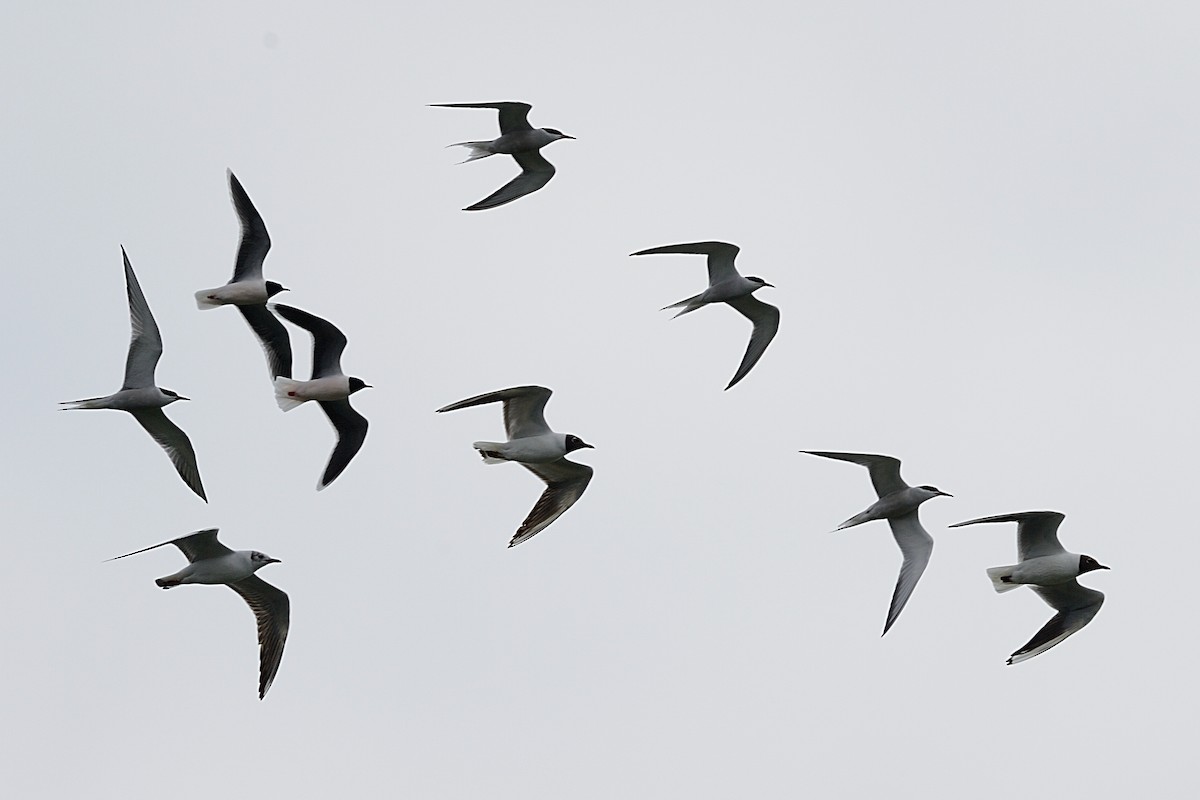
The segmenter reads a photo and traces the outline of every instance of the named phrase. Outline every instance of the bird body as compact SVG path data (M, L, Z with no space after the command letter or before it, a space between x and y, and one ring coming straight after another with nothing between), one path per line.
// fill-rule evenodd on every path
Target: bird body
M988 568L987 573L997 592L1005 592L1026 584L1057 612L1028 642L1009 657L1006 663L1010 665L1029 659L1055 646L1091 622L1104 602L1105 594L1079 584L1076 578L1089 571L1110 569L1089 556L1071 553L1065 550L1058 539L1057 530L1065 517L1062 513L1049 511L1030 511L979 518L953 524L948 527L959 527L981 523L1014 522L1018 523L1018 565Z
M232 551L228 553L192 562L176 573L156 580L157 585L165 589L184 584L229 584L251 576L260 568L271 561L264 562L255 560L253 551Z
M837 526L837 531L856 526L865 522L881 519L891 519L915 512L922 503L937 496L946 495L942 492L932 491L928 487L920 486L916 487L906 487L883 496L868 508Z
M181 478L201 499L207 500L199 473L195 452L187 435L165 415L162 408L177 401L190 399L171 390L158 387L155 382L156 367L163 351L161 335L123 246L123 258L131 326L131 338L127 354L124 381L121 390L107 396L60 403L62 410L114 409L129 412L167 454Z
M493 442L481 441L473 443L473 447L481 452L486 463L502 463L506 461L515 461L523 463L545 463L559 459L580 446L571 447L568 434L551 432L544 434L524 437L505 442Z
M439 413L501 401L508 442L477 441L472 444L488 465L513 461L520 463L546 483L546 488L509 543L509 548L522 543L550 525L581 497L593 475L592 467L565 459L565 455L575 450L592 447L577 436L553 432L544 420L544 407L553 392L540 386L520 386L475 396L437 409Z
M348 398L353 392L366 387L362 386L355 388L351 386L351 378L344 375L331 375L304 381L279 377L275 378L276 397L281 410L288 411L308 401L330 401Z
M279 284L259 279L231 282L219 287L199 291L194 294L200 310L210 310L225 305L264 305L270 297L282 290ZM280 287L277 291L270 291L275 287Z
M362 389L371 387L360 378L345 376L339 362L347 342L346 337L334 324L305 311L282 304L273 304L268 307L294 324L308 331L313 338L312 379L300 382L284 376L276 377L274 383L277 402L282 410L287 411L309 401L317 401L339 437L317 487L318 492L323 490L341 474L363 445L369 426L368 420L351 406L349 396Z

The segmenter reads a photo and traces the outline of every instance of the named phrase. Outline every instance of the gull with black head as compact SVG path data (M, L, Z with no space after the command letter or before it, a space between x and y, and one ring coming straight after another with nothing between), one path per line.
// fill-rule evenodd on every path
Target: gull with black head
M753 329L749 343L736 373L725 389L729 389L744 378L761 357L778 331L780 316L778 308L753 298L753 292L764 287L775 287L757 276L742 276L733 264L740 249L736 245L715 241L686 243L652 248L632 253L632 257L650 254L703 254L707 256L709 287L704 292L660 309L683 308L674 317L689 313L709 304L722 302L728 304L753 323Z
M920 523L918 509L923 502L938 496L953 496L929 485L909 486L900 476L901 461L888 455L816 451L800 451L812 455L859 464L868 468L871 481L879 499L867 509L839 524L838 531L873 520L886 519L903 556L903 562L895 587L883 633L887 633L908 601L928 564L933 548L933 539Z
M1058 613L1041 628L1033 638L1008 658L1006 663L1011 665L1031 658L1053 647L1084 627L1095 617L1104 601L1104 593L1080 585L1075 578L1087 572L1110 569L1089 556L1065 551L1058 538L1057 529L1066 516L1060 512L1046 511L1030 511L979 518L953 524L948 527L999 522L1017 522L1019 564L986 569L997 593L1002 593L1027 585Z
M260 651L259 700L263 698L273 682L280 664L290 622L290 602L287 594L257 577L254 573L268 564L281 562L258 551L234 551L217 541L218 529L206 529L113 558L108 561L124 558L168 545L175 545L189 561L188 566L171 575L156 579L156 584L163 589L189 584L227 585L245 600L256 617Z
M268 361L268 368L272 378L279 376L290 378L292 374L292 354L289 337L285 328L265 306L269 298L287 289L277 282L263 280L263 262L272 244L264 222L242 186L231 170L227 170L232 199L240 222L241 236L232 278L225 286L195 292L197 306L203 311L226 305L236 306L260 342Z
M494 140L461 142L450 145L470 148L465 163L497 154L511 155L523 170L518 176L488 197L462 210L484 210L494 208L516 200L545 186L555 174L555 167L540 154L541 148L558 140L575 138L553 128L533 128L526 119L532 106L526 102L506 102L430 104L434 107L495 109L499 111L500 136Z
M59 410L113 409L128 411L165 451L182 479L198 496L207 501L199 473L195 452L187 435L165 416L163 408L176 401L189 399L171 390L158 387L155 382L155 371L163 349L161 335L126 253L122 247L132 334L128 350L123 387L117 392L107 396L59 403L67 407Z
M362 446L368 429L368 421L350 405L349 396L363 388L373 388L358 377L346 377L340 366L340 358L348 341L343 333L330 322L302 310L282 304L271 304L270 308L287 320L308 331L313 337L312 378L306 382L278 376L274 381L277 404L285 413L311 400L319 403L338 435L338 440L317 487L321 491L340 475Z
M544 408L552 393L550 389L539 386L521 386L475 396L437 409L439 413L495 402L503 402L503 416L508 442L477 441L472 444L487 465L515 461L539 477L548 486L509 543L509 548L522 543L550 525L580 498L592 477L593 468L568 460L565 455L575 450L594 447L577 436L553 432L544 420Z

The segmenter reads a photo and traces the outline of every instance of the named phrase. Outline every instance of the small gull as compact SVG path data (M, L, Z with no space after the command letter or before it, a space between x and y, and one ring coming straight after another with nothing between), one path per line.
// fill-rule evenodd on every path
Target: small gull
M507 442L476 441L472 446L480 452L485 463L492 464L516 461L547 483L547 487L509 543L509 548L522 543L547 527L581 497L593 475L592 467L565 459L565 455L577 449L594 447L573 434L554 433L544 421L544 408L552 393L550 389L539 386L521 386L475 396L437 409L438 413L484 404L502 401Z
M263 698L270 687L279 668L290 622L290 602L287 594L253 574L268 564L281 562L258 551L233 551L217 540L218 529L206 529L113 558L108 561L128 557L170 544L176 545L189 561L188 566L173 574L156 580L158 586L166 590L184 584L228 585L245 600L256 616L260 656L259 700Z
M235 305L259 340L266 356L271 377L283 376L290 378L292 374L292 355L289 337L285 328L266 308L268 298L288 289L276 282L263 280L263 262L272 244L264 222L237 178L231 171L227 171L231 194L241 227L241 238L236 258L233 276L225 286L195 292L195 299L200 310L212 309L224 305Z
M1027 585L1058 613L1041 628L1033 638L1009 657L1006 663L1011 665L1031 658L1055 646L1088 624L1098 612L1104 600L1104 593L1080 585L1075 578L1090 571L1111 569L1100 564L1093 557L1066 552L1058 539L1057 529L1065 518L1063 513L1048 511L1031 511L978 518L953 524L948 527L958 527L980 523L1017 522L1019 564L986 569L996 591L1001 593Z
M285 319L310 332L313 338L312 378L306 382L280 376L275 379L276 400L281 409L286 412L311 400L318 402L338 434L338 439L327 466L317 486L318 491L324 489L338 477L363 445L368 429L368 421L350 405L349 396L362 389L372 387L359 378L345 376L340 365L340 357L347 343L346 338L338 328L327 321L309 313L284 304L273 304L269 307Z

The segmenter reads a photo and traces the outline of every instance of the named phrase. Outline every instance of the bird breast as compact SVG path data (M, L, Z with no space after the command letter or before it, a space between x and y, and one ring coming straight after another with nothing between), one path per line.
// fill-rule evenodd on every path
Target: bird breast
M178 399L164 393L155 386L132 389L124 389L110 396L107 405L102 407L130 411L152 408L162 408Z

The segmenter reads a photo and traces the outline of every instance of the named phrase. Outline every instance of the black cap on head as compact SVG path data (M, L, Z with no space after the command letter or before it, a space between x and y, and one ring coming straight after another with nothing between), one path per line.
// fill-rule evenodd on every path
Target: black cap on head
M1081 575L1087 572L1103 569L1111 569L1108 567L1100 564L1093 558L1087 555L1080 555L1079 574Z
M586 448L590 448L594 449L592 445L585 443L580 437L573 435L566 435L566 450L569 452L579 449Z
M351 395L352 394L364 388L373 388L372 386L365 383L362 379L355 377L349 377L348 382Z
M288 289L277 282L271 281L266 281L265 284L268 297L272 297L277 294L284 291L289 291Z

